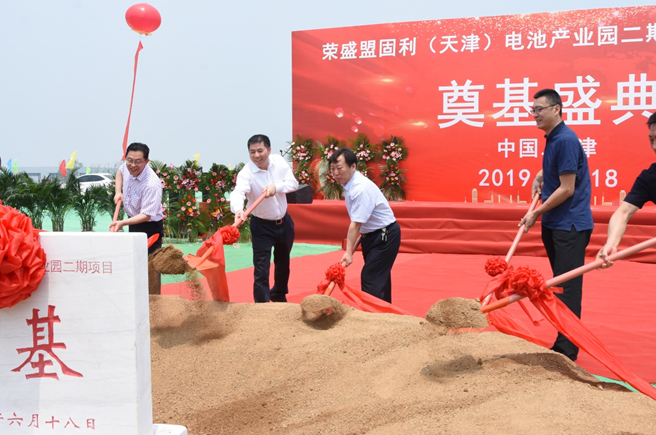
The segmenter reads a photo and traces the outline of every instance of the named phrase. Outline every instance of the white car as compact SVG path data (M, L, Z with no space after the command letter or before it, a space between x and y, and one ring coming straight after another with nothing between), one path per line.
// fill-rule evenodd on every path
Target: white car
M82 194L90 187L95 186L106 186L115 184L114 175L107 173L92 173L88 174L85 174L78 177L80 184L80 190Z

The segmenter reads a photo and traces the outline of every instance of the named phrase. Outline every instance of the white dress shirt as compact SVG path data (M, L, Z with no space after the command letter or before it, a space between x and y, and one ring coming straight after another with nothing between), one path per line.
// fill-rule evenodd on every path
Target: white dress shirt
M376 230L385 228L396 220L389 203L380 190L373 182L356 170L351 179L347 184L343 186L345 193L345 203L351 222L363 223L359 233L367 234Z
M247 163L237 176L236 186L230 197L230 206L233 213L244 210L244 202L246 198L250 206L262 193L266 186L273 184L276 188L276 194L272 197L264 199L254 210L252 214L259 218L269 220L278 220L284 217L287 211L286 193L297 190L299 183L295 178L289 165L282 156L271 154L269 158L268 170L259 169L251 160Z

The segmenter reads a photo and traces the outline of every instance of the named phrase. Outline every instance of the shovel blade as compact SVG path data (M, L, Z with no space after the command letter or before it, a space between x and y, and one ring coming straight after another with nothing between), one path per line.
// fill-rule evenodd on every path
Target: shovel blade
M207 259L202 259L204 258L191 254L184 256L185 261L186 260L190 267L197 270L204 270L218 267L218 264L211 261Z

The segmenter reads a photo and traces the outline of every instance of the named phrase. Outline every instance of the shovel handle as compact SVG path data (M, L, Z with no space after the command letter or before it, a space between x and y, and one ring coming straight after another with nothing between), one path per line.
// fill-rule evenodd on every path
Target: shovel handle
M332 292L335 286L336 285L334 281L331 281L327 288L326 289L324 293L324 295L329 296Z
M214 246L210 246L200 259L198 263L195 266L195 268L198 268L201 264L205 262L213 252L215 248Z
M116 204L115 211L114 213L112 222L116 222L118 219L119 214L121 205L122 204L122 200L119 200ZM115 226L111 226L113 227L110 227L110 232L116 232Z
M353 251L355 252L360 244L361 242L361 235L358 235L358 236L354 244ZM340 264L344 267L346 267L346 264L343 260Z
M506 263L509 263L525 231L524 232L525 225L521 225L519 229L511 246L505 258ZM536 191L532 202L528 209L527 213L529 213L535 209L539 200L540 196ZM487 306L493 294L489 294L482 303L483 307Z
M525 225L522 225L518 230L517 234L505 258L506 263L509 263L525 231L524 232ZM527 213L529 213L535 209L539 200L540 196L538 193L536 193L530 206Z
M237 227L243 223L250 214L266 197L266 192L263 192L245 211L243 220L236 220L233 226Z
M605 262L599 259L572 270L549 280L545 283L547 288L557 286L571 279L579 276L594 269L598 269ZM616 261L625 258L638 252L656 245L656 237L635 245L618 252L608 257L609 261ZM515 294L492 303L481 308L482 313L486 313L504 307L526 297Z

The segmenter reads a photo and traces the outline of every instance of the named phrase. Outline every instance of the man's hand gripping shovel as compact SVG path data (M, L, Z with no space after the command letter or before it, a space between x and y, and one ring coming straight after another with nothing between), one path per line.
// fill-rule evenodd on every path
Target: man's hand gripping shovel
M113 223L117 221L119 216L120 210L122 204L122 200L119 200L116 204L115 210L112 222ZM148 238L147 243L147 247L150 248L159 238L159 234L155 234ZM116 232L116 226L112 225L110 225L110 232Z

